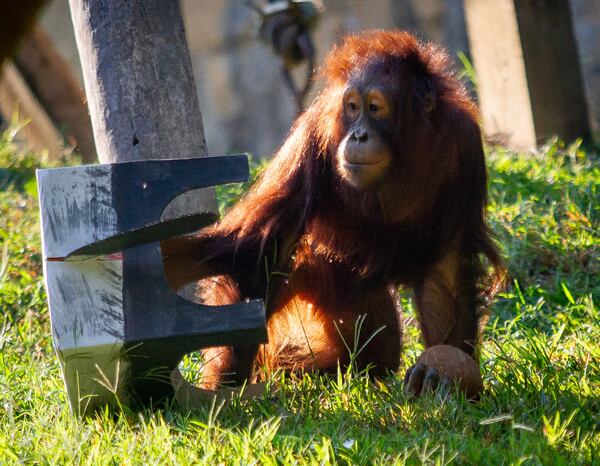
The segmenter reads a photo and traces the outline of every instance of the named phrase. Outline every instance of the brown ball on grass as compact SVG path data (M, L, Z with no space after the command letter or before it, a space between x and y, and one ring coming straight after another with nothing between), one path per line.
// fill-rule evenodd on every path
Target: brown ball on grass
M483 384L478 364L465 352L455 347L448 345L437 345L426 350L418 359L416 363L422 363L429 367L437 369L440 379L445 378L458 384L459 388L464 392L469 399L477 399L483 388Z

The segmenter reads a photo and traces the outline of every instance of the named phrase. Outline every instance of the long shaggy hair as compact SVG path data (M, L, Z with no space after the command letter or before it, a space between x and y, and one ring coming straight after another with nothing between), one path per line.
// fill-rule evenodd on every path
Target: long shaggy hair
M461 82L453 74L446 53L434 45L423 43L407 32L373 31L348 37L331 51L320 74L326 85L318 98L295 122L285 142L252 188L218 223L195 236L184 249L190 260L222 277L202 293L205 302L220 303L250 297L266 298L270 337L278 332L296 336L290 316L280 310L293 301L303 315L326 300L328 309L310 331L301 329L316 346L325 348L327 344L319 341L321 328L343 313L335 306L335 297L362 296L378 285L384 289L372 301L391 299L387 290L403 284L423 291L425 279L434 273L445 274L443 258L454 253L453 267L460 269L465 284L455 284L457 290L444 290L456 303L464 293L470 307L476 308L484 295L492 296L503 275L502 263L485 221L487 181L477 110ZM347 130L342 121L342 96L349 82L357 77L368 81L375 66L388 79L396 112L393 131L387 136L394 158L387 177L385 203L377 189L356 189L344 181L336 167L336 152ZM486 280L484 257L494 270ZM478 314L469 315L469 328L479 322ZM300 364L305 355L300 349L294 363ZM426 342L433 332L424 328ZM282 353L275 348L270 355ZM286 285L295 283L291 292Z

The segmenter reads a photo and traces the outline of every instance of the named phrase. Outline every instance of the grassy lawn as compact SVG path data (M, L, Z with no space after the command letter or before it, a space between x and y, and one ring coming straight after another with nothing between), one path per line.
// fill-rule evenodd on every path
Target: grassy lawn
M173 406L160 411L105 413L83 421L75 419L69 410L57 359L53 352L42 274L37 205L33 172L36 158L13 147L9 132L0 137L0 168L0 192L0 464L306 464L600 464L600 214L600 163L597 155L574 147L547 146L538 156L490 151L491 193L490 220L510 268L510 284L493 305L485 332L481 363L487 393L477 405L456 396L432 395L414 402L404 398L400 376L374 384L361 374L340 372L337 376L306 375L302 377L275 376L280 389L277 399L244 401L236 400L229 406L209 405L191 415ZM414 361L422 349L409 295L403 297L407 327L404 367ZM240 193L241 188L219 189L223 208Z

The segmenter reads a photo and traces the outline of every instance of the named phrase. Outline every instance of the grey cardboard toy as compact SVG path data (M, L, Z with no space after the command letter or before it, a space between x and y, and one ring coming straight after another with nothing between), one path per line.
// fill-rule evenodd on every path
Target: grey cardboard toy
M153 160L37 170L40 205L44 268L54 345L60 361L71 408L79 415L89 414L99 407L117 402L135 406L157 402L174 393L169 375L186 353L206 346L257 343L266 341L265 311L261 300L225 306L208 306L187 301L170 288L164 277L160 240L194 231L216 220L219 214L208 204L201 211L164 220L160 217L168 203L179 194L194 189L247 180L248 167L245 155L187 159Z

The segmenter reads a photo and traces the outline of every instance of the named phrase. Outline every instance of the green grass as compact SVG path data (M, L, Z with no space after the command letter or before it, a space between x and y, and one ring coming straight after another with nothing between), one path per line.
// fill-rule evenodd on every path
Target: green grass
M399 376L373 383L362 375L344 371L335 376L278 374L275 378L280 390L277 399L235 401L229 406L209 405L191 414L172 406L159 411L103 413L87 420L74 419L69 410L57 360L52 349L48 315L42 279L37 206L33 176L36 157L18 150L6 132L0 140L0 202L0 464L24 463L29 464L363 464L600 464L600 322L597 302L600 298L600 209L599 200L600 166L596 154L552 143L537 155L522 155L499 150L490 152L491 192L490 220L509 264L511 282L494 304L485 332L481 363L487 392L477 405L454 394L447 398L439 394L411 402L404 397ZM407 321L405 365L413 362L422 348L414 322L410 296L403 295ZM219 188L222 208L241 195L242 187Z

